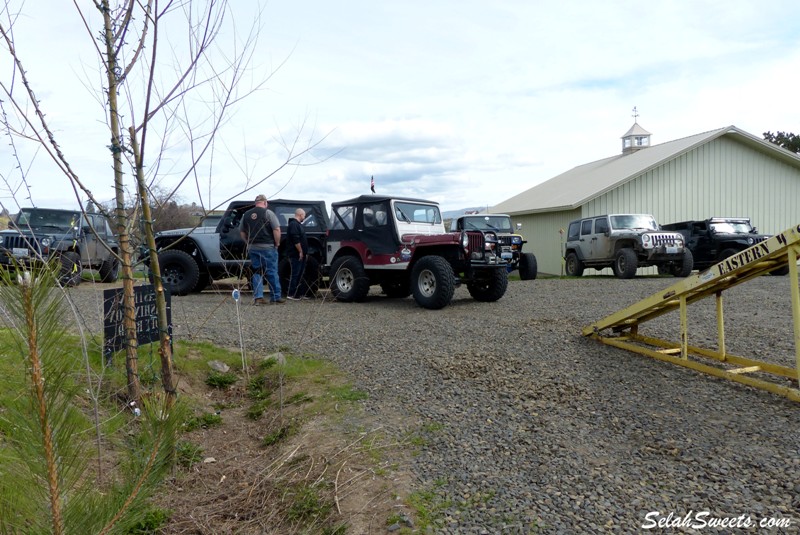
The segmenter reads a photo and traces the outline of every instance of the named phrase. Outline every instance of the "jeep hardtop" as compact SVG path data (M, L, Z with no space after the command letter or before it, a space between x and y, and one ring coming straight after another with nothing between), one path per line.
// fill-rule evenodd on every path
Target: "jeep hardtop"
M412 295L420 306L430 309L439 309L447 305L452 299L456 285L465 283L472 297L479 301L496 301L504 295L507 285L506 263L497 252L497 236L493 231L467 230L449 233L445 230L438 204L427 200L391 196L365 195L356 198L332 204L327 245L328 272L332 295L339 301L364 301L372 285L380 285L386 296L400 298Z
M523 252L523 246L528 241L517 231L521 230L522 225L518 223L515 229L512 225L510 215L500 214L482 213L484 214L465 214L451 220L451 232L466 230L478 230L494 232L498 236L500 255L507 263L507 270L510 274L513 270L519 270L520 280L531 280L536 279L538 270L537 261L534 254L529 252Z
M566 274L570 276L581 276L586 267L598 270L610 267L618 278L628 279L634 277L638 267L655 266L675 276L685 277L690 274L693 264L692 252L686 247L683 235L677 232L665 231L661 229L652 215L646 214L612 214L585 218L573 221L569 224L564 256Z

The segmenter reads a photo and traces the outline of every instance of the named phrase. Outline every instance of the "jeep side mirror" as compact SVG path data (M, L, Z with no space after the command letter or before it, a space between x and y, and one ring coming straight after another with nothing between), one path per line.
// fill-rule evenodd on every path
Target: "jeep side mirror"
M758 232L757 228L755 227L754 226L750 232L754 234L757 234Z
M516 230L518 231L522 230L522 223L516 223Z

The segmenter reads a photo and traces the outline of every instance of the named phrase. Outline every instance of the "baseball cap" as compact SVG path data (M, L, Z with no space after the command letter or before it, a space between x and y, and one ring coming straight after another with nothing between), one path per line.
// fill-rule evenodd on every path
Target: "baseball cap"
M256 195L255 202L263 201L267 201L267 197L263 194Z

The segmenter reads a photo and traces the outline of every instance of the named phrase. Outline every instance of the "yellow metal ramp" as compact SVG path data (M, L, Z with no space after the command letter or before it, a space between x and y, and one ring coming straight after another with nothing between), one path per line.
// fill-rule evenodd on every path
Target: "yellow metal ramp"
M744 250L701 272L686 278L666 289L584 328L583 334L609 345L629 350L668 362L772 392L800 402L798 383L800 376L800 292L797 261L800 256L800 224ZM723 291L732 287L788 265L790 281L796 368L793 368L728 354L725 348L723 305ZM718 341L716 350L696 347L688 345L687 312L688 305L711 295L715 296L716 302ZM680 310L680 341L672 342L639 335L638 325L674 310Z

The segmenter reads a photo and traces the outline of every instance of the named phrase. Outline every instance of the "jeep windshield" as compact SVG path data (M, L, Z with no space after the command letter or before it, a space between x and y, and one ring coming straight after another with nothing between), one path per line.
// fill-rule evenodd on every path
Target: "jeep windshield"
M512 229L511 221L509 217L495 216L477 216L473 217L468 217L464 218L464 228L470 230L470 229L479 230L490 230L502 232L511 233Z
M658 230L658 227L653 217L649 215L616 215L610 217L612 229L633 229Z
M22 209L16 218L15 225L19 228L29 228L34 230L41 229L49 229L70 230L78 226L80 219L80 213L56 210L40 209Z
M394 209L397 220L409 223L420 223L437 224L442 222L441 215L438 206L426 204L416 203L406 201L398 202L394 202Z
M746 234L753 233L753 230L748 221L722 221L720 222L711 222L711 228L714 232L732 234Z

